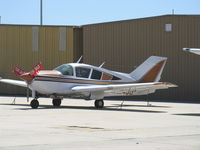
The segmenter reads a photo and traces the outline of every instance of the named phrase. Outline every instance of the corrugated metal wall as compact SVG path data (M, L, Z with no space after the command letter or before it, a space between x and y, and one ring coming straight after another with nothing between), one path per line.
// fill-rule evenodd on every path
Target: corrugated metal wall
M79 42L74 35L76 27L42 26L36 26L4 25L0 25L0 77L6 78L19 79L12 73L12 69L16 66L21 66L25 71L30 71L34 65L41 61L43 65L43 69L51 69L61 64L65 63L74 62L74 45ZM25 90L22 88L1 83L0 86L0 94L24 94ZM66 36L64 36L63 32L66 32ZM60 40L63 42L59 44ZM63 37L65 39L59 39Z
M99 65L104 61L106 61L105 68L128 73L143 62L147 58L152 55L164 56L168 57L168 61L162 76L162 81L168 81L179 85L179 87L167 90L160 91L152 95L151 98L158 99L190 100L200 100L200 71L199 67L200 63L200 56L182 51L183 47L200 47L200 15L167 15L165 16L154 17L148 18L131 20L98 24L83 26L83 46L84 62L95 65ZM165 30L165 24L172 24L172 32L166 32Z

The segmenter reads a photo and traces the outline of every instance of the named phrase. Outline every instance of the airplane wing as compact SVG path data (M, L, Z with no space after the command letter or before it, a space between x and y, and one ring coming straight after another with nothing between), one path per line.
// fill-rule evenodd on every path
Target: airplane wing
M119 84L115 85L117 84L105 85L95 85L81 86L77 86L72 88L72 91L81 92L86 92L91 91L89 92L102 91L118 90L129 89L142 90L151 89L155 90L160 89L166 89L172 87L177 87L177 85L167 82L152 82L148 83L140 83L124 84Z
M27 87L27 83L24 81L15 80L7 79L0 79L0 82L10 84L19 86L23 87Z
M200 55L200 49L196 48L183 48L183 51L187 51L195 54Z

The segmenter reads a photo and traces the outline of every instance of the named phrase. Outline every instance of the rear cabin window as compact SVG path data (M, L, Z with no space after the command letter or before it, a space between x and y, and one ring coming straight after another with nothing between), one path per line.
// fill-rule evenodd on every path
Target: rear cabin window
M101 80L111 80L113 77L114 76L104 73L103 74Z
M102 75L102 72L95 70L93 70L91 77L91 79L95 79L100 80Z
M75 71L76 69L76 77L87 78L89 77L90 73L90 69L81 67L76 67Z
M112 80L119 80L121 79L115 76L113 76Z

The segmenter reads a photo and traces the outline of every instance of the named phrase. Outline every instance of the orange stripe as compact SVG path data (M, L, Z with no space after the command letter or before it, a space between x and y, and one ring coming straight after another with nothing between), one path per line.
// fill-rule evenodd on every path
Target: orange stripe
M166 60L162 61L154 66L151 70L146 73L139 81L139 83L152 82L154 82L161 69L165 62L165 61Z

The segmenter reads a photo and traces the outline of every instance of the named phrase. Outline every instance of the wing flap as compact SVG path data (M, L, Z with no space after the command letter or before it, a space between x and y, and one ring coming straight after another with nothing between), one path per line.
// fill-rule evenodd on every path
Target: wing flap
M152 88L156 90L157 89L164 89L172 87L177 87L177 85L167 82L151 82L149 83L140 83L124 84L120 84L116 85L112 84L113 85L95 85L81 86L77 86L72 88L72 91L80 92L84 92L91 91L89 92L96 91L101 91L116 90L128 88L134 88L143 90L147 89Z
M27 87L27 83L24 81L15 80L7 79L0 79L0 82L10 84L19 86L23 87Z

